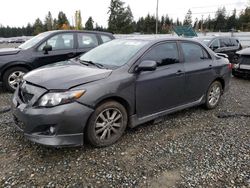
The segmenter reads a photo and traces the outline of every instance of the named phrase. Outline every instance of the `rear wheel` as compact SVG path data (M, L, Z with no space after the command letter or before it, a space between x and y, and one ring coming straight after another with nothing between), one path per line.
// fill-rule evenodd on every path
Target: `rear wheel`
M214 81L210 86L207 92L206 96L206 100L205 107L208 109L213 109L217 106L219 102L223 91L222 88L222 84L218 81Z
M3 82L4 86L8 91L13 92L14 92L17 87L18 87L19 83L22 79L23 75L28 72L28 69L27 69L23 67L14 67L12 68L11 68L5 71L5 73L3 75Z
M128 120L127 115L126 109L119 103L114 101L109 101L104 103L97 107L93 114L91 116L86 129L86 137L90 144L91 144L97 147L103 147L108 146L114 143L121 137L125 130L127 125Z

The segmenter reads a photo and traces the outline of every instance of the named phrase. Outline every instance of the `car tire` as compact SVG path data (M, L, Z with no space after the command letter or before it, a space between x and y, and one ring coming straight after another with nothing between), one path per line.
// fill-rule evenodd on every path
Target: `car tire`
M22 79L23 75L28 72L28 69L23 67L20 67L16 66L18 67L14 67L7 69L3 75L3 84L5 89L10 92L14 92L17 86L18 86L18 82ZM12 83L11 85L11 81L13 81Z
M206 109L212 109L216 108L220 101L222 93L223 93L222 85L221 82L217 81L214 81L209 87L209 88L206 95L206 100L205 105Z
M117 102L113 101L108 101L98 106L91 116L88 122L88 124L86 128L86 138L88 142L92 145L96 147L105 147L113 144L118 141L123 134L127 126L128 120L126 109L125 110L124 106Z

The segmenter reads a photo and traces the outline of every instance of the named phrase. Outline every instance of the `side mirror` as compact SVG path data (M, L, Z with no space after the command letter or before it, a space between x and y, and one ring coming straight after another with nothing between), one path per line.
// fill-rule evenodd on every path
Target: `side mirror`
M47 44L47 46L46 44L43 48L44 54L48 54L48 51L52 51L52 46Z
M223 53L216 53L216 55L224 58L228 58L228 55Z
M147 71L152 71L156 70L157 66L157 65L156 61L148 60L144 60L146 61L142 61L138 66L136 69L136 72Z

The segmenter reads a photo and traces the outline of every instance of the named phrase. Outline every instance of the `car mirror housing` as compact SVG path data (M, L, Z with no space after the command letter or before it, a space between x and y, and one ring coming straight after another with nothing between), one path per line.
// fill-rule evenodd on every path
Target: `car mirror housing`
M224 58L228 58L228 55L223 53L216 53L216 55Z
M157 66L157 62L155 61L149 60L145 60L143 61L137 66L136 71L137 72L148 71L152 71L156 70Z
M48 51L52 51L52 46L47 44L47 46L46 44L43 48L44 53L47 54L48 54Z

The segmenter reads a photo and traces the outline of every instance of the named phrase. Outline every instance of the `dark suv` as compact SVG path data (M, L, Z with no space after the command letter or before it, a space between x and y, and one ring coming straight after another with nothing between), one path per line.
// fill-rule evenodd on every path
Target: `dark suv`
M230 62L233 63L237 63L239 57L238 54L235 53L243 48L242 47L238 39L233 37L219 36L207 36L205 37L197 37L197 39L205 44L216 53L222 53L227 55Z
M42 66L56 62L66 60L77 56L88 51L93 48L101 44L114 39L113 35L105 32L87 31L58 30L60 31L51 31L42 33L34 37L23 44L16 48L10 49L0 49L0 81L2 81L6 89L10 91L14 91L18 85L18 83L24 74L29 71Z

